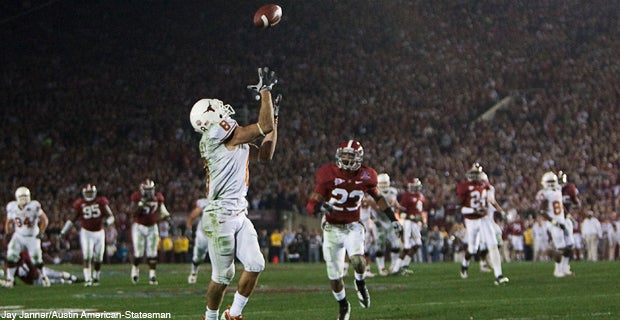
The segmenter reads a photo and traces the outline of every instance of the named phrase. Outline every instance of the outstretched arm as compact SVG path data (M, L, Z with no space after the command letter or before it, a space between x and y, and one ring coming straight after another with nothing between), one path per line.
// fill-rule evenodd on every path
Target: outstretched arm
M271 92L272 87L278 82L274 72L265 67L265 68L258 68L259 82L256 86L250 86L250 88L259 92L261 99L261 105L258 120L256 124L236 128L231 138L226 142L226 146L230 148L240 144L249 143L257 139L262 136L263 138L274 130L274 113Z

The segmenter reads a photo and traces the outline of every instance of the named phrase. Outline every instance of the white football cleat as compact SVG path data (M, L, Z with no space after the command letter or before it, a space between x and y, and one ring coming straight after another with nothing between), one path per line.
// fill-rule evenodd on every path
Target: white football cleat
M388 276L389 274L389 272L384 268L380 270L379 271L379 275L382 276Z
M188 277L188 284L195 284L197 281L197 274L193 273L191 273Z

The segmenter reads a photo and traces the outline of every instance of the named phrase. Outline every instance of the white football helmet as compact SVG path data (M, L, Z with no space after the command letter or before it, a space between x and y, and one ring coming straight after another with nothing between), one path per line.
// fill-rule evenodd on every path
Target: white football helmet
M408 192L413 193L419 192L422 191L423 187L421 180L418 178L414 178L412 181L408 182L407 187Z
M234 109L228 104L224 104L221 100L215 99L201 99L193 105L190 115L190 121L195 131L202 133L206 132L211 124L218 123L222 120L228 118L235 113Z
M390 185L391 184L389 175L386 173L382 173L377 176L377 187L380 192L385 192L389 189Z
M549 171L545 173L544 173L541 179L541 183L544 188L553 189L559 189L560 187L559 183L558 182L558 178L556 174L550 171Z
M82 194L83 198L87 201L92 201L96 198L97 192L96 186L94 185L88 184L84 186L82 190Z
M482 176L481 175L483 172L482 167L478 162L474 162L471 167L469 167L466 173L466 179L469 181L481 181Z
M153 198L155 194L155 185L153 181L149 179L144 180L140 185L140 191L142 196L144 197L148 197Z
M15 192L15 197L18 204L18 205L23 206L27 204L31 201L31 195L30 190L26 187L22 186L18 188L17 188Z
M361 166L363 159L364 151L362 145L357 141L353 140L349 140L341 143L338 148L336 154L336 162L337 166L341 169L353 171L358 170ZM346 157L343 155L347 155Z

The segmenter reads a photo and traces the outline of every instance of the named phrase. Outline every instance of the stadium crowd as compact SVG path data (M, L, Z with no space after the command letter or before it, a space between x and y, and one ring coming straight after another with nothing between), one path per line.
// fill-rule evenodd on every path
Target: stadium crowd
M213 97L232 104L241 123L250 122L247 109L259 108L245 85L252 83L257 66L267 65L278 70L284 99L279 125L279 143L272 167L254 163L250 169L252 182L248 197L256 208L302 213L317 166L332 159L338 142L352 137L364 145L366 162L381 172L388 172L397 188L416 176L422 180L433 207L430 223L449 228L454 221L455 185L472 162L479 161L497 189L498 199L506 211L526 217L535 213L533 205L542 172L564 170L579 188L584 210L592 210L598 219L616 221L620 203L620 131L616 129L620 119L620 39L617 32L617 2L552 1L526 5L522 3L373 1L326 1L309 7L293 0L281 2L286 14L281 24L271 30L254 30L249 22L256 3L218 3L219 10L206 10L206 4L153 2L146 9L141 2L60 3L4 22L0 31L5 59L0 76L0 185L0 198L7 204L18 186L27 185L50 218L49 233L61 229L84 183L93 183L107 197L116 216L120 244L128 241L130 194L147 178L154 180L172 214L185 217L204 192L204 174L196 147L198 139L188 121L189 109L198 98ZM486 121L480 116L506 98L506 105ZM2 229L6 215L3 209L0 219Z

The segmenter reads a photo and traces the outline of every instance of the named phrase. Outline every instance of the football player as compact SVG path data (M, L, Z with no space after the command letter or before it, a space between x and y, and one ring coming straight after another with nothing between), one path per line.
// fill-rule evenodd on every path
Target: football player
M555 262L554 276L559 278L574 275L570 269L569 258L572 254L572 238L569 237L567 222L565 215L563 203L563 198L557 175L550 171L544 173L541 179L541 184L543 188L537 192L536 199L541 215L547 219L550 224L548 228L551 235L554 250L552 257Z
M362 201L360 209L360 222L363 224L366 231L365 236L364 242L365 246L364 252L366 264L365 277L373 277L376 275L371 272L371 254L376 253L376 248L377 230L376 225L373 220L373 216L377 216L375 210L370 204L369 196L367 194ZM345 270L344 275L348 274ZM349 264L346 261L345 264Z
M496 189L489 181L487 174L482 171L481 179L488 183L489 190L487 196L488 205L487 206L487 215L481 219L481 229L484 229L478 235L478 251L481 255L480 260L480 264L485 268L481 268L481 272L490 272L489 265L493 270L495 278L494 284L497 285L508 283L509 279L503 275L501 254L499 248L503 245L502 238L502 230L496 221L503 221L506 213L496 200Z
M190 213L186 221L186 234L189 238L192 230L193 222L196 218L199 218L194 239L193 253L191 270L188 279L188 284L195 284L197 281L197 275L200 264L204 261L208 252L208 241L206 236L202 227L202 219L200 219L203 210L207 205L209 201L205 198L201 198L196 201L196 206Z
M579 191L575 184L567 181L567 174L561 170L557 174L562 193L562 199L566 218L567 228L567 237L572 240L572 247L573 253L570 258L574 256L579 257L583 248L583 240L581 236L580 228L579 224L582 219L578 213L577 210L581 208L581 201L579 197Z
M427 219L428 201L422 192L423 186L420 178L415 178L407 184L407 191L403 193L400 200L400 204L404 209L406 217L403 222L403 248L392 269L392 274L397 274L402 271L405 274L412 272L407 268L415 255L422 244L421 230L423 226L427 225Z
M524 233L526 229L525 225L521 218L520 214L516 214L513 220L508 223L507 230L512 249L512 257L517 261L523 261L525 257L524 256Z
M44 284L41 278L41 271L33 264L27 251L22 251L16 268L12 277L21 279L25 284L29 285L44 286ZM81 282L82 280L77 277L67 272L58 271L44 266L43 268L50 284L69 284ZM0 286L5 287L12 287L7 280L0 279Z
M73 204L73 217L66 222L60 233L60 237L63 237L78 219L81 225L80 234L80 241L83 257L83 270L85 286L99 285L100 277L100 271L105 249L105 237L104 226L112 225L114 222L114 216L109 206L109 200L104 196L97 196L97 189L95 185L91 184L87 184L82 189L82 197L76 200ZM91 269L91 261L93 268Z
M457 195L460 201L463 218L467 235L467 249L461 265L461 278L468 278L468 270L471 258L477 253L481 243L485 245L489 255L489 263L495 272L495 278L494 283L498 285L507 283L510 280L501 273L501 257L499 254L496 230L493 225L493 216L489 214L492 206L501 211L501 207L496 202L494 198L494 190L487 180L480 164L476 162L466 171L466 179L458 183L456 190Z
M377 227L377 243L376 260L380 276L388 276L390 273L386 267L385 260L385 255L389 252L391 256L389 260L393 263L398 259L402 246L402 241L400 236L394 230L392 223L386 215L376 214L374 220ZM391 186L391 181L388 173L382 173L377 175L377 189L395 213L398 220L398 213L400 209L397 198L399 192L396 188ZM377 210L381 210L371 197L370 202ZM393 271L393 264L390 269Z
M362 308L368 308L370 304L370 297L366 286L365 277L364 241L365 235L364 227L360 222L360 208L365 195L370 195L376 202L381 211L385 213L398 233L402 232L402 227L395 217L394 211L377 189L377 173L373 168L362 165L364 153L363 147L358 141L348 140L341 143L336 150L336 163L326 163L319 168L315 178L316 185L306 205L307 212L312 215L322 215L323 243L323 253L332 292L339 305L339 319L350 319L350 305L346 298L343 274L345 254L349 256L350 262L353 267L355 280L354 284L359 302Z
M231 106L216 99L201 99L191 108L190 121L195 130L202 135L199 145L199 151L205 165L207 182L207 204L202 213L202 226L208 239L208 248L212 266L212 273L207 292L206 320L216 320L226 289L235 275L235 258L239 259L244 269L240 277L232 305L224 311L222 317L227 320L242 319L241 314L258 282L259 275L265 269L265 259L261 253L256 230L247 216L248 202L246 198L249 180L248 161L271 161L277 140L277 118L280 100L280 95L272 102L271 89L278 82L274 72L265 67L258 69L259 80L257 84L247 87L257 92L260 97L260 108L257 122L246 126L240 126L236 120L231 117L235 112ZM252 143L262 138L260 146Z
M13 288L14 282L14 277L21 251L26 250L31 258L34 266L41 270L39 277L43 286L49 286L50 282L43 268L43 263L41 241L45 234L49 221L46 213L42 210L41 205L38 200L32 200L30 191L27 187L21 186L15 190L15 201L10 201L6 208L7 212L7 219L5 223L5 234L11 239L8 244L7 251L7 271L5 287Z
M131 279L132 283L137 284L139 280L139 265L145 253L149 268L149 285L155 285L159 284L156 278L156 268L158 257L158 253L157 249L159 237L158 221L163 220L171 221L171 216L164 203L164 195L160 192L155 192L155 184L151 179L146 179L140 185L140 189L131 195L133 221L131 230L133 247L133 263L131 271Z

